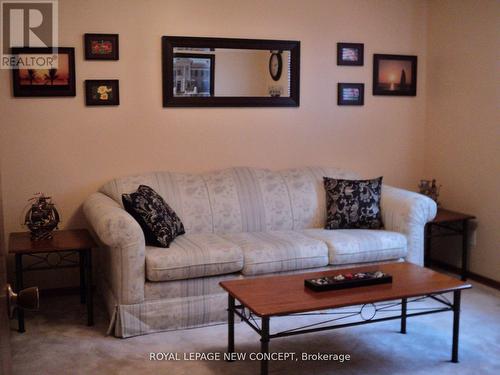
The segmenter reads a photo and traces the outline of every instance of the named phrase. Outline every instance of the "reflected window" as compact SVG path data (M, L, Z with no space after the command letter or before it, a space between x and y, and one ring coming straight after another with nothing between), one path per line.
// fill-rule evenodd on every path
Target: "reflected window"
M174 96L179 97L205 97L214 95L214 72L215 56L211 54L184 54L178 53L174 55L174 65L173 69L174 73Z

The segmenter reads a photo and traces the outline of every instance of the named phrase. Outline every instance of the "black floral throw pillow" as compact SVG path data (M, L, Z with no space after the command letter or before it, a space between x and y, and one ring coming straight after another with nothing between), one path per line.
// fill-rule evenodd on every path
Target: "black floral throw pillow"
M145 233L146 244L151 245L168 248L170 244L177 236L185 233L184 227L180 219L175 212L163 199L158 193L148 186L144 185L140 185L136 192L122 195L122 201L127 212L130 213L139 224Z
M382 227L382 223L380 205L382 181L382 177L369 180L352 180L336 179L324 177L324 184L326 192L327 218L325 229L378 229Z

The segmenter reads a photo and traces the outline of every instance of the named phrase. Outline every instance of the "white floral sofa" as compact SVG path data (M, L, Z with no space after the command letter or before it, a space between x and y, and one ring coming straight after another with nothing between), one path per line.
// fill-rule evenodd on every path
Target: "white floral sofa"
M93 194L84 202L84 212L101 245L96 254L102 290L111 318L109 331L121 338L161 331L201 326L225 321L227 296L218 285L221 280L285 272L301 272L359 264L404 260L419 264L423 264L423 237L425 224L435 216L436 206L432 200L419 194L383 185L381 202L384 230L324 230L326 215L323 176L342 178L357 178L357 174L332 168L313 167L278 171L240 167L202 174L191 174L160 172L116 179L104 185L99 192ZM185 226L186 234L176 238L169 248L158 248L145 245L144 235L138 223L122 208L121 194L135 191L140 184L146 184L156 190L177 213Z

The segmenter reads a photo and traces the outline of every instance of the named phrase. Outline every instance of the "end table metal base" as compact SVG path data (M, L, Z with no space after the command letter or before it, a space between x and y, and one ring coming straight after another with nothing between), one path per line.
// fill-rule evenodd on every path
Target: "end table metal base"
M91 249L86 249L82 250L67 250L61 252L68 253L73 253L78 252L79 261L78 265L80 269L80 302L87 305L87 325L91 327L94 323L93 312L92 270L92 260ZM44 258L37 254L23 253L25 254L17 253L15 254L16 274L16 291L19 292L24 288L23 281L23 273L27 271L31 271L53 269L71 267L77 266L74 263L62 265L52 265L48 262L48 258ZM18 331L20 333L25 333L25 315L23 309L17 309ZM35 257L38 261L31 265L23 268L23 255ZM43 262L47 265L40 266Z

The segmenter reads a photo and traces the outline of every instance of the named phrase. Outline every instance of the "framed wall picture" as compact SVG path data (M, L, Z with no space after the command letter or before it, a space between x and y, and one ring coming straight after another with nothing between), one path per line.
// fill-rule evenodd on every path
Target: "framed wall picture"
M12 54L23 60L28 61L32 59L38 59L52 62L45 69L29 68L13 69L13 93L15 97L43 97L76 96L75 83L75 67L74 48L62 47L54 48L52 47L44 48L16 47L12 49Z
M358 43L343 43L337 43L337 65L352 66L364 66L364 44Z
M215 71L215 55L213 54L174 53L173 58L173 65L174 97L214 97Z
M373 95L416 96L417 80L417 56L398 55L374 54L373 69Z
M85 97L87 106L114 106L119 105L119 80L85 80Z
M364 83L338 83L338 96L337 105L351 105L360 106L364 105Z
M85 58L87 60L119 60L119 34L95 34L85 33L84 36Z

